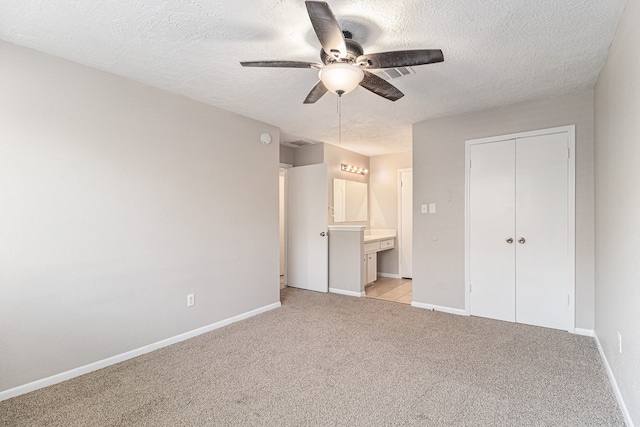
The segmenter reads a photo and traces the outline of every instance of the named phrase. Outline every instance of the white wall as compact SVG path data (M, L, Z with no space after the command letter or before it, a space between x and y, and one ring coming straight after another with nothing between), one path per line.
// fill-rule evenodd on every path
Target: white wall
M0 243L0 392L187 332L279 301L278 268L278 129L238 115L35 51L0 41ZM261 132L270 132L275 142L266 147L258 141ZM186 308L186 294L195 292L195 307Z
M464 236L465 140L480 138L554 127L572 124L576 124L576 328L593 329L594 304L593 191L593 91L582 91L557 97L521 103L458 116L426 121L413 126L413 302L464 310L465 293L464 270ZM437 214L423 215L419 214L420 204L437 203ZM438 236L438 240L433 240L431 236Z
M280 163L286 164L289 165L293 165L295 160L295 149L291 147L280 145L279 148L279 155Z
M320 143L316 144L299 147L294 149L294 160L293 165L294 167L311 165L314 164L320 164L324 162L324 143Z
M640 425L640 50L637 45L640 38L640 1L630 0L619 26L616 37L595 88L595 280L596 287L595 331L622 398L628 411L627 415L635 425ZM618 331L622 336L622 354L618 348Z
M398 169L408 169L412 167L412 152L384 155L370 157L370 207L371 219L375 224L373 228L398 230L398 203L399 199L398 188ZM398 248L378 252L378 272L394 275L399 274L398 255Z

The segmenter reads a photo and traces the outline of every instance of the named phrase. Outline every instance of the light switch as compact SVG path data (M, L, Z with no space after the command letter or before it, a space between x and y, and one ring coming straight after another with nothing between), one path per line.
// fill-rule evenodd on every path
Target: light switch
M429 203L428 210L429 208L429 213L434 214L436 213L436 204L434 203Z
M421 207L421 212L424 214L428 213L428 206L426 204L422 204Z

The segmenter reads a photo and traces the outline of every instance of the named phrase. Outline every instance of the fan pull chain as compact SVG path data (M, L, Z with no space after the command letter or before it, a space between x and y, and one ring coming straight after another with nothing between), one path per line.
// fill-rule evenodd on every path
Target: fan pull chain
M342 93L338 93L337 108L337 110L339 118L339 144L341 144L341 134L342 120L341 103L341 99Z

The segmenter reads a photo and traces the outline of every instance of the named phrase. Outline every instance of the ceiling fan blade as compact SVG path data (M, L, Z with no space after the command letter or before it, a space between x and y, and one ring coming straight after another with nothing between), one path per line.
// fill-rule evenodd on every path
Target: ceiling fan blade
M360 82L360 86L380 96L392 101L396 101L404 96L402 92L394 86L383 79L372 73L364 70L364 79Z
M331 57L338 59L346 57L347 51L345 40L343 34L335 17L329 6L326 2L312 1L306 1L305 3L312 25L325 53Z
M319 69L323 67L323 65L319 63L313 62L291 61L269 60L271 61L245 61L239 63L244 67L264 67L287 68L315 68Z
M323 81L319 81L309 93L304 101L304 104L309 104L314 103L320 99L328 90L322 82Z
M362 68L369 69L378 69L402 67L413 66L435 63L445 61L441 49L424 49L422 50L409 50L385 52L380 53L366 54L359 56L356 61Z

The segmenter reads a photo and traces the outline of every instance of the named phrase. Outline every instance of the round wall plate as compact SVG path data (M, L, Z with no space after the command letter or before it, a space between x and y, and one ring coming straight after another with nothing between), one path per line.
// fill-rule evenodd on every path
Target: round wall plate
M263 143L261 144L267 145L271 143L272 141L270 134L266 133L264 133L260 135L260 141Z

